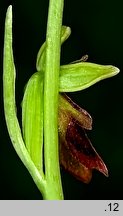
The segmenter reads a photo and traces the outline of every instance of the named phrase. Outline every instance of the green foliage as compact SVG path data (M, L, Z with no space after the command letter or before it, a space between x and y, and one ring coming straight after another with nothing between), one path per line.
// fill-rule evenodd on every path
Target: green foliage
M23 136L26 147L29 153L32 160L39 171L43 172L43 156L42 152L43 144L43 79L41 79L41 76L37 73L35 73L29 80L26 86L26 87L22 104L22 122Z
M41 47L37 56L36 68L38 72L33 75L27 83L22 104L22 127L23 135L17 118L16 110L15 93L15 79L16 75L13 55L12 42L12 6L9 6L6 16L5 27L4 50L3 90L4 94L4 110L8 131L13 145L18 155L30 173L35 183L43 195L44 199L63 199L63 196L61 183L59 163L58 130L58 107L61 102L63 107L67 106L69 110L69 104L61 98L59 102L59 92L71 92L85 89L103 79L116 75L119 71L119 69L113 66L106 66L85 62L76 63L60 66L60 49L61 45L69 36L71 32L70 27L62 26L63 0L55 1L57 0L50 0L49 10L47 32L46 42ZM45 175L43 171L43 162L45 167ZM44 163L43 160L43 144L44 146Z

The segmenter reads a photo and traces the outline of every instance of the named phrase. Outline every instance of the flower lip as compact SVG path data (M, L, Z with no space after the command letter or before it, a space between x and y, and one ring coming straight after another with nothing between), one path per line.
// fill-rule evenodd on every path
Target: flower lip
M108 171L106 166L101 158L96 151L92 145L85 132L85 131L76 119L72 118L70 123L67 128L66 135L66 144L69 145L69 149L72 153L75 158L87 168L93 170L91 169L96 169L101 172L106 176L108 176Z
M76 114L76 119L81 123L82 127L88 130L92 130L92 118L90 114L84 109L82 108L74 102L72 101L70 97L69 97L64 93L62 93L61 95L61 99L62 98L66 101L71 105L72 109L78 111L79 114Z
M105 175L106 176L108 176L108 172L107 168L105 164L92 145L86 134L85 130L91 130L92 128L92 119L89 113L85 110L80 107L76 104L65 94L60 94L59 101L59 130L60 152L60 162L63 167L74 176L78 179L85 183L89 183L92 177L92 170L95 169L99 171Z

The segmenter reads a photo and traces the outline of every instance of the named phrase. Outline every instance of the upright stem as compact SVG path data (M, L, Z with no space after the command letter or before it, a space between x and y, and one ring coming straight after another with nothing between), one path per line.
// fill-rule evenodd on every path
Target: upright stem
M47 183L46 189L46 193L44 199L55 200L63 199L63 195L61 182L60 171L59 161L58 138L58 103L59 81L60 58L60 41L61 29L62 21L63 7L64 0L50 0L49 6L48 21L47 27L46 44L46 63L44 83L44 149L45 165L46 185Z

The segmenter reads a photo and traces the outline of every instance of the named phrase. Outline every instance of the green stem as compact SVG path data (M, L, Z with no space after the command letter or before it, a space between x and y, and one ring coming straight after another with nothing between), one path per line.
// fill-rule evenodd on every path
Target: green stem
M56 200L63 199L63 195L61 182L60 171L59 161L58 138L58 103L59 81L60 58L60 40L62 20L63 9L63 5L64 1L62 0L50 0L48 18L47 30L46 43L46 62L44 82L44 149L45 165L46 185L47 183L46 189L46 193L44 197L44 199L52 200Z

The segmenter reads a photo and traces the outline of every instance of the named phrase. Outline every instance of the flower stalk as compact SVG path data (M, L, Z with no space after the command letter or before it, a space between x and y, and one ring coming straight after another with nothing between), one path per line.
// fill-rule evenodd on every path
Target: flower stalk
M45 167L46 183L47 181L46 199L63 199L63 195L61 183L60 172L59 160L58 139L58 104L59 82L60 61L61 33L62 19L63 9L63 5L64 1L62 0L57 1L55 0L50 0L48 16L47 30L46 41L46 62L44 78L44 149Z

